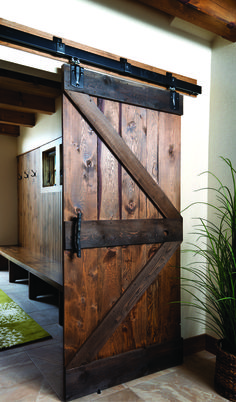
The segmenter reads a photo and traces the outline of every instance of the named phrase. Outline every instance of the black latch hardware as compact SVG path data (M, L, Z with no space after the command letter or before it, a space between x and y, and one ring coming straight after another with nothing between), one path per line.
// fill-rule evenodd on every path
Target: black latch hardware
M170 106L172 110L178 110L179 108L179 93L176 92L174 88L170 88Z
M172 110L178 110L179 108L179 93L176 92L176 78L171 75L173 74L168 72L167 71L166 76L168 82L168 86L167 86L170 91L170 106Z
M76 88L83 88L84 80L84 68L79 66L79 60L74 60L73 58L72 63L74 64L71 64L71 73L70 75L71 85Z
M81 233L81 225L82 213L79 209L77 216L76 229L76 243L77 255L80 259L81 257L81 241L80 237Z

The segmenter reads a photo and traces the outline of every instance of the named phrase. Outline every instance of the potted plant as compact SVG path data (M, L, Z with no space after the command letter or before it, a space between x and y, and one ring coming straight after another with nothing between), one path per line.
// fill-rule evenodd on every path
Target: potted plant
M215 202L211 203L203 202L213 211L213 219L208 219L198 218L198 223L194 227L194 233L197 237L197 241L186 251L194 254L194 259L192 263L186 267L182 267L183 272L188 271L192 276L182 278L182 287L191 297L192 301L181 303L193 306L196 312L195 316L190 318L201 323L204 322L207 328L214 332L219 340L217 347L215 378L215 389L219 394L232 401L236 401L236 171L233 167L229 159L222 158L230 172L232 183L230 187L223 184L217 176L210 172L204 172L210 174L214 179L217 185L212 188L208 188L209 191L213 191ZM199 270L199 260L205 262L206 266L206 270Z

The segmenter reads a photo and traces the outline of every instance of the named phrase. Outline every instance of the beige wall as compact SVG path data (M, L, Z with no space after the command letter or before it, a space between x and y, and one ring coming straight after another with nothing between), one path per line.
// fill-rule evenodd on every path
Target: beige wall
M157 14L145 7L125 0L101 0L97 1L87 0L67 0L66 4L61 0L41 0L40 5L35 13L35 3L29 0L22 0L18 2L8 0L1 9L1 17L19 23L62 37L128 58L197 79L198 83L203 89L203 94L195 98L184 96L184 115L182 119L182 156L181 160L182 170L181 200L182 208L199 198L193 190L207 184L207 180L203 181L197 175L208 168L209 118L210 91L211 55L211 45L208 41L181 31L173 26L171 19L161 14ZM6 59L23 63L50 71L57 71L58 63L35 55L30 57L27 53L4 48L0 49L1 54ZM39 121L32 136L30 131L26 130L19 141L18 152L27 149L32 139L38 141L36 133L43 121ZM182 332L183 337L193 336L205 331L194 324L184 320L184 316L190 312L183 311ZM184 246L188 240L192 222L191 217L200 213L196 207L191 212L187 211L184 215ZM204 207L200 212L204 217L208 211ZM68 9L69 17L65 18Z
M222 170L222 162L218 161L220 156L226 157L231 159L236 168L236 89L236 44L231 43L219 37L213 44L212 53L211 82L211 97L210 120L209 151L209 169L213 171L218 175L225 178L225 174Z
M40 146L44 144L62 136L62 101L61 97L56 99L56 113L52 115L38 114L36 116L36 125L32 128L22 127L21 129L20 136L17 140L17 155L27 152Z

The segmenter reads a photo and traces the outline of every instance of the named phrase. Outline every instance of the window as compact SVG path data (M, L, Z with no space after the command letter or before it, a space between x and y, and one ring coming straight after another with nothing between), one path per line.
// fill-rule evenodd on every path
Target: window
M43 187L55 186L56 184L56 147L54 147L50 149L43 152L42 153L43 179Z
M40 148L41 150L41 192L50 192L61 191L63 182L63 160L62 162L63 152L62 139L60 138L49 143L44 145Z

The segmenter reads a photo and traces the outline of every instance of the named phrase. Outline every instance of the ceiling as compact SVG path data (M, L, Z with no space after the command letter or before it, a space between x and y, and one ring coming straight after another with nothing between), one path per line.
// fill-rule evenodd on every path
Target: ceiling
M25 68L23 72L18 72L22 70L22 66L14 65L15 71L10 69L11 63L4 63L3 60L0 64L0 134L5 135L16 136L20 136L20 127L33 127L36 123L36 113L48 114L49 115L55 113L55 101L61 92L61 82L55 81L54 74L47 73L47 77L40 76L38 70L34 69Z
M20 126L33 127L36 122L36 113L51 114L55 112L55 99L60 95L61 91L60 76L55 78L56 74L52 74L48 77L41 77L39 72L26 71L20 72L22 67L15 65L14 71L1 61L0 66L0 134L15 136L20 135ZM176 20L193 24L198 27L203 28L209 32L223 37L235 43L236 39L236 0L133 0L134 3L141 3L150 8L166 13L171 16Z
M181 19L222 37L230 41L235 42L236 40L236 0L135 0L136 3L141 3L156 10L164 12L173 17L177 17Z

